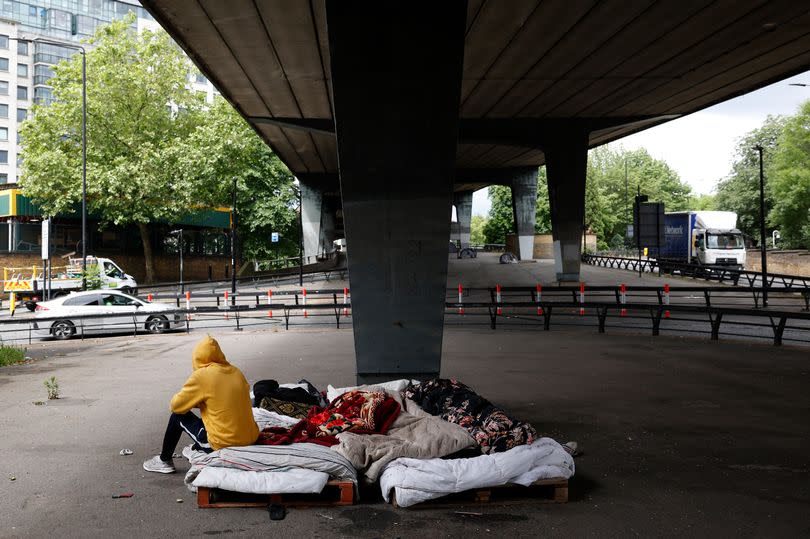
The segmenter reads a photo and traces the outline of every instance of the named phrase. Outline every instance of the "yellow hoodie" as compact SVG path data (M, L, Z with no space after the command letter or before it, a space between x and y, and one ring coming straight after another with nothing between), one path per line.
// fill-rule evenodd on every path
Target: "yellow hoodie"
M206 429L209 442L215 451L224 447L251 445L258 439L259 431L253 417L248 383L240 370L227 361L216 340L208 336L197 344L192 354L193 371L181 390L172 398L170 406L173 413L183 414L194 408L199 408Z

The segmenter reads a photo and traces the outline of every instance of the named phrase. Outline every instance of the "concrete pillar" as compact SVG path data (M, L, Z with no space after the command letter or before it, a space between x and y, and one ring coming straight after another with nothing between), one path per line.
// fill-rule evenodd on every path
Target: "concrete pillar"
M465 0L405 0L391 2L327 0L326 10L331 60L331 75L346 238L358 382L405 376L430 377L440 373L449 229L448 209L452 202L466 11Z
M586 131L573 130L560 133L553 144L547 145L544 149L546 161L555 263L557 281L580 281L581 247L585 206L585 188L587 164L588 136Z
M472 201L473 191L463 191L454 193L454 204L456 208L456 214L458 226L458 238L454 237L450 240L460 239L460 249L470 248L470 231L472 211Z
M533 260L533 254L536 212L537 184L538 168L527 168L517 170L511 179L512 204L515 229L518 241L518 257L522 260Z
M320 252L325 253L332 253L335 249L334 241L336 238L336 204L330 200L324 200L322 204L321 217Z
M303 236L304 264L315 262L315 256L319 254L321 245L321 219L323 200L322 194L320 190L298 179L301 191L301 205Z

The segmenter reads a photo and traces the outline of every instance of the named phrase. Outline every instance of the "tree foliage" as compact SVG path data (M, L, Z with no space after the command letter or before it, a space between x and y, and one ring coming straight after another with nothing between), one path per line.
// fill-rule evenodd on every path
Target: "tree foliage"
M267 257L270 231L280 231L289 244L294 242L295 200L291 174L235 111L221 98L210 106L187 85L192 65L164 31L133 33L131 17L100 28L87 45L87 210L105 224L138 225L144 249L147 283L154 279L149 224L157 222L171 223L192 212L211 206L230 206L232 179L237 178L244 254L251 256ZM81 57L77 55L55 67L52 80L54 104L33 107L31 118L22 125L22 188L49 216L72 213L81 201Z
M485 234L484 233L484 228L487 222L487 218L480 215L474 215L471 217L470 234L470 243L476 245L481 245L487 243Z
M760 145L764 148L765 204L767 214L774 205L771 180L775 173L773 162L769 157L774 155L779 140L785 127L787 119L780 116L768 116L762 126L749 132L739 139L736 148L735 157L730 175L719 182L716 191L716 209L736 212L738 216L738 228L752 241L757 244L760 236L759 163L759 156L756 146Z
M810 100L801 106L797 114L786 121L779 137L776 149L773 153L772 165L769 169L771 203L770 222L778 226L785 246L794 247L810 248Z
M689 209L691 188L681 181L677 173L663 161L654 158L644 149L630 151L616 150L603 146L589 152L586 183L585 222L596 233L600 250L622 242L625 235L626 225L632 223L632 205L637 189L649 196L650 200L664 202L668 212ZM510 188L501 186L489 187L491 206L489 218L484 231L488 243L504 243L506 235L514 231ZM543 166L538 173L538 189L535 233L551 233L551 223L546 173Z

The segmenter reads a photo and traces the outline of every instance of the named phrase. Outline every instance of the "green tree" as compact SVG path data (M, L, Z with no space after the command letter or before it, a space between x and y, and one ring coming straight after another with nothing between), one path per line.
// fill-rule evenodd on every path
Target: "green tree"
M471 219L470 243L477 245L481 245L487 243L485 234L483 233L488 220L486 217L479 215L473 215Z
M488 218L486 223L483 228L483 232L487 243L504 244L506 240L506 235L512 232L514 228L512 207L511 202L511 188L504 186L497 185L489 187L488 194L491 204Z
M198 204L198 186L185 183L178 171L179 149L198 121L203 102L185 87L192 65L164 31L132 33L130 17L101 28L90 41L87 56L87 189L88 211L99 217L103 223L138 226L144 249L147 283L154 280L153 258L148 227L150 222L176 219ZM54 68L55 75L50 81L55 102L48 106L34 106L31 117L21 128L23 166L20 186L49 216L72 213L81 199L81 59L78 55Z
M719 209L717 202L716 195L710 194L698 194L700 195L693 196L690 201L690 210L699 211L715 211Z
M772 224L778 226L785 246L796 248L810 248L810 101L806 101L800 108L797 114L786 121L773 154L772 164L769 168L769 181L772 207L770 218ZM767 152L763 161L771 161Z
M177 148L178 173L183 184L198 186L199 202L209 206L230 206L232 202L233 179L236 178L237 192L238 231L243 258L266 259L294 255L298 250L297 194L293 182L293 175L228 102L219 96L205 112L204 118L189 136ZM272 232L280 232L280 242L272 245L269 240Z
M774 155L778 141L788 119L780 116L768 116L762 126L747 133L737 142L736 155L730 175L719 182L716 189L715 204L718 210L737 212L738 218L738 228L749 238L757 243L760 236L759 165L759 156L755 146L760 145L764 147L765 196L766 215L773 206L773 197L770 180L774 174L773 161L767 157Z

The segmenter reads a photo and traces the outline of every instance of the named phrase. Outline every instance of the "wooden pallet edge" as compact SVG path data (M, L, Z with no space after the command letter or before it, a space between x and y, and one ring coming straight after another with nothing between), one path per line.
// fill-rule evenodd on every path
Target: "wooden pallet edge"
M496 486L476 489L472 489L448 495L448 496L468 493L475 496L472 500L466 502L462 500L448 499L444 496L416 504L409 507L416 508L433 508L435 507L471 504L483 504L490 503L492 491L499 490L511 491L518 488L527 488L522 485L508 484ZM569 498L568 480L561 478L553 478L549 479L542 479L534 482L528 487L539 486L553 487L553 496L550 498L536 499L543 503L567 503ZM396 501L396 489L392 489L389 497L391 505L395 508L401 508ZM527 496L527 500L532 499Z
M257 494L256 497L265 497L260 501L222 501L216 502L211 500L213 491L218 489L206 487L197 487L197 503L199 508L235 508L266 507L270 504L281 504L289 507L328 506L345 506L354 504L355 483L348 481L330 480L326 485L339 488L339 495L337 500L297 500L288 498L296 495L291 493L271 494Z

